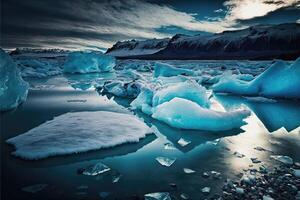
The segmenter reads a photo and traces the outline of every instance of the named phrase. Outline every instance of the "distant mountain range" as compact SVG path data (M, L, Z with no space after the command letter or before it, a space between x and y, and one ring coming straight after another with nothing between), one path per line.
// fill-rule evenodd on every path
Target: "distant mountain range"
M295 59L300 56L300 24L294 23L287 23L289 24L269 25L259 25L240 30L232 31L227 31L210 35L199 35L191 36L179 34L176 35L171 38L159 39L153 39L141 41L134 40L128 41L118 42L107 50L106 54L118 57L118 58L149 59L276 59Z

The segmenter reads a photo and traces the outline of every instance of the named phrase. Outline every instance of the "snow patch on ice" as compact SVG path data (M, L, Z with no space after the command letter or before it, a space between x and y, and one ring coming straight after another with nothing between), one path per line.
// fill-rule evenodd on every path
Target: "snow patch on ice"
M95 112L81 112L67 113L54 118L53 120L46 122L37 127L32 129L25 133L10 139L6 141L15 146L16 150L13 154L22 158L31 160L45 158L51 156L78 153L112 147L125 143L130 143L137 142L147 134L152 133L151 129L133 115L112 112L100 111Z

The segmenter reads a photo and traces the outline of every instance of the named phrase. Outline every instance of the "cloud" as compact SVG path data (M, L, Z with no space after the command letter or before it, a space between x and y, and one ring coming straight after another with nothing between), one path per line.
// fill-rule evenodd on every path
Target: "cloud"
M226 30L233 30L244 26L241 21L263 16L273 11L295 5L299 7L299 1L291 0L280 1L236 0L229 0L224 3L224 9L219 9L214 12L219 13L223 16L208 17L203 20L198 20L196 14L179 11L170 6L141 0L116 0L112 1L108 0L63 0L59 1L47 0L28 0L24 1L12 0L3 0L2 7L2 30L1 45L7 47L22 46L28 46L76 48L81 48L87 46L96 46L107 48L119 40L132 39L158 38L169 37L172 35L158 30L163 27L177 27L181 29L192 31L219 32Z

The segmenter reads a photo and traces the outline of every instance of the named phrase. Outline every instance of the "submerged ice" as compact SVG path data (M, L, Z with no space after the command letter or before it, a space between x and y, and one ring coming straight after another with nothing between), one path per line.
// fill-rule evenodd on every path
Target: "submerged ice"
M101 53L91 52L73 52L68 55L68 59L67 60L64 64L63 69L65 73L83 73L102 72L108 72L112 71L116 61L114 57L106 55Z
M54 118L54 119L46 122L37 127L32 129L25 133L10 139L7 142L14 145L16 149L13 153L15 155L25 159L39 159L51 156L85 152L90 150L94 150L112 147L125 143L130 143L137 142L147 134L151 133L151 129L133 115L103 111L98 111L94 112L81 112L67 113Z
M0 50L0 111L3 111L13 109L26 100L29 86L28 83L23 80L20 74L19 70L17 66L8 54L6 54L1 48Z

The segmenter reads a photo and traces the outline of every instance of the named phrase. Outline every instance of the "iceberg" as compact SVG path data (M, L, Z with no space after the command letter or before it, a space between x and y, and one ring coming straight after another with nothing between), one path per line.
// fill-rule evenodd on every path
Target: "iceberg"
M97 111L93 112L74 112L63 114L32 129L25 133L7 140L8 143L14 145L16 149L12 154L19 157L30 160L46 158L50 156L61 155L84 152L94 150L113 147L120 144L137 142L148 134L152 133L151 129L133 115L121 113L102 111Z
M223 77L218 83L213 86L213 91L219 93L229 93L241 95L252 96L262 96L272 98L291 98L300 99L300 94L299 90L300 86L300 57L290 65L282 61L277 61L261 74L249 82L237 79L236 77L230 76Z
M165 102L167 102L171 100L176 97L185 99L190 100L194 102L203 107L208 108L210 104L206 94L206 89L194 81L187 81L181 83L173 84L156 92L153 97L153 104L152 102L153 107L157 106Z
M4 111L12 109L16 107L20 104L26 100L28 92L29 84L23 80L17 67L17 66L8 54L6 54L0 47L0 75L1 73L0 80L0 111Z
M103 53L89 52L73 52L68 55L68 60L64 63L63 70L66 73L83 73L102 72L108 72L112 71L116 61L114 57L102 54Z
M168 64L164 63L156 62L154 65L154 71L153 76L156 77L162 76L164 77L168 77L180 75L192 75L195 73L192 70L180 68L177 68Z
M142 87L143 87L143 84L138 81L124 82L120 81L117 81L113 82L106 82L103 87L99 87L97 88L100 89L104 88L103 89L102 93L107 93L111 94L115 96L122 97L133 98L137 97L140 92Z
M192 101L176 97L170 101L162 104L156 107L152 117L159 120L164 122L173 127L178 128L187 129L202 130L213 131L230 130L241 126L245 124L244 119L250 115L250 111L246 110L240 110L225 112L220 112L204 108L193 102Z
M170 167L176 160L176 158L161 157L157 157L156 160L163 166Z

